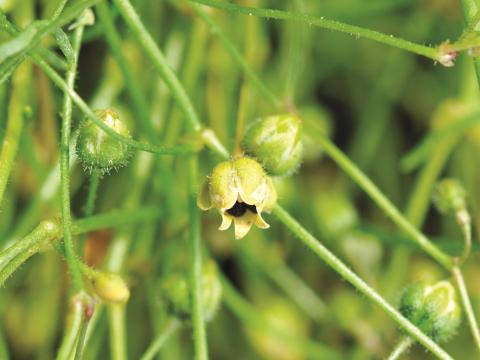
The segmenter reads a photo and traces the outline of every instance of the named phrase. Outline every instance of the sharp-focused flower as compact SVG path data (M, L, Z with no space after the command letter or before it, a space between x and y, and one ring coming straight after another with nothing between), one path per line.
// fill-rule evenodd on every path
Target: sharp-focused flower
M253 224L260 228L265 229L269 226L262 217L261 212L271 210L275 203L277 198L276 191L271 180L267 175L260 164L248 157L241 157L232 160L223 162L217 165L213 170L211 175L204 184L199 194L197 201L198 206L203 210L207 210L213 207L219 211L222 217L222 222L218 230L224 230L228 229L233 221L235 228L235 235L236 239L241 239L247 234Z

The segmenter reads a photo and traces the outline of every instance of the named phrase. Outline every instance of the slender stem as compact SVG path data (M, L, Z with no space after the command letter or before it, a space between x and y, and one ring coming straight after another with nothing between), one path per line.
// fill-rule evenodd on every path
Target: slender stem
M55 220L41 222L32 232L22 239L16 242L0 253L0 286L3 286L6 279L18 269L27 259L35 254L48 244L61 238L62 234L61 225ZM116 211L79 220L73 223L72 229L73 235L77 235L87 232L118 225L120 223L124 225L152 221L158 219L161 213L157 207L144 207L146 208L134 209L127 211Z
M133 73L122 48L122 40L115 26L114 20L109 10L109 6L105 2L101 2L96 7L98 16L102 25L104 34L110 49L110 50L122 73L125 83L126 90L131 99L143 131L147 135L149 140L152 141L156 140L155 131L149 115L149 107L145 96L142 91L137 79Z
M235 47L232 42L210 16L204 11L200 5L192 3L192 7L197 14L208 26L211 32L216 35L234 60L260 92L264 96L279 110L282 106L282 102L260 79L252 68ZM251 44L246 45L251 47Z
M89 179L90 180L88 189L87 198L84 209L83 213L85 217L89 217L93 214L95 205L95 201L101 177L101 173L95 169L91 175ZM79 248L82 253L86 237L86 234L82 234L79 238Z
M82 301L79 296L72 297L71 311L67 322L67 326L59 351L57 355L57 360L69 360L74 359L76 346L82 325L84 318L84 305Z
M199 211L196 204L197 180L198 170L198 159L191 156L189 166L188 183L189 189L189 244L192 264L191 273L192 299L193 308L192 315L195 349L195 359L200 360L204 360L208 359L208 355L207 338L203 311L202 268L201 242L200 231L200 218Z
M456 281L459 291L460 297L462 301L466 316L468 320L471 332L475 342L476 347L480 352L480 333L478 323L475 316L462 273L458 267L454 265L452 272Z
M69 145L70 141L72 110L72 101L68 95L64 94L63 104L62 121L61 141L60 166L61 187L60 191L61 195L61 206L63 229L63 233L66 258L72 279L72 286L74 294L80 292L83 288L83 279L78 265L72 238L71 226L72 226L70 195L69 163L70 151ZM79 26L75 31L73 35L72 44L74 51L74 58L66 75L67 85L70 89L74 88L79 53L83 31L83 26Z
M418 44L399 38L376 31L336 21L310 15L278 10L246 7L226 2L222 2L215 0L188 0L194 2L221 9L228 11L261 17L271 19L300 21L306 24L340 32L346 33L357 38L361 37L400 49L404 50L438 61L440 60L440 52L435 48Z
M1 150L0 157L0 204L1 204L18 148L20 139L22 133L24 121L23 111L28 99L28 83L30 79L31 72L31 68L30 64L23 64L17 71L14 76L12 82L12 91L8 111L8 123Z
M338 148L326 137L319 137L318 140L324 151L362 188L385 213L388 217L416 243L426 252L448 270L451 270L453 264L450 256L442 251L435 245L406 219L401 213L391 202L365 174Z
M171 147L167 147L140 142L123 136L119 134L101 120L85 102L74 90L69 88L62 78L44 61L35 55L31 55L34 61L55 84L62 90L67 93L72 100L87 117L91 120L106 133L110 136L138 150L154 153L160 155L176 155L189 154L196 151L196 149L190 145L180 145Z
M172 334L178 330L181 326L181 322L176 318L170 320L167 325L163 332L160 333L157 337L151 344L141 358L141 360L151 360L158 354L162 347Z
M388 355L388 360L397 360L401 355L405 353L406 350L413 344L413 340L409 337L404 337L398 344L389 356Z
M347 281L351 283L355 288L373 302L380 306L390 318L391 318L409 334L437 356L442 359L452 359L452 357L419 329L403 316L380 295L351 270L339 259L325 247L282 208L277 204L272 212L286 227L317 255Z
M174 73L169 66L164 56L149 33L144 26L136 11L128 0L115 0L113 1L132 32L159 73L171 91L174 98L188 120L193 131L198 131L202 128L200 121L192 104L182 85Z
M114 304L108 306L108 312L110 325L110 329L113 333L110 338L112 339L110 343L112 359L115 360L127 360L127 352L125 338L126 340L125 327L125 317L124 304Z

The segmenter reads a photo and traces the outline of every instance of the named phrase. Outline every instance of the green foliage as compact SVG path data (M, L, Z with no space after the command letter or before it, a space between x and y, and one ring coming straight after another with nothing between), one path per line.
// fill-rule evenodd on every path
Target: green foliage
M479 99L476 79L480 79L478 5L475 1L450 2L399 0L294 0L281 2L268 0L190 0L186 1L106 0L0 0L0 286L0 359L154 359L346 359L399 358L411 347L410 358L475 359L480 352L480 332L476 318L480 295L476 282L480 201L478 155L480 151ZM456 219L430 210L432 203ZM399 309L391 306L403 287ZM436 183L440 176L459 180ZM423 278L436 285L416 284Z

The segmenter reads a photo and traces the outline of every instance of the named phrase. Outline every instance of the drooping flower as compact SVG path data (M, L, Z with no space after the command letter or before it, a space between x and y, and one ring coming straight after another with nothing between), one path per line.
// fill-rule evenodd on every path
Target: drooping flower
M243 238L254 224L258 227L264 229L269 227L262 216L262 211L271 211L277 199L276 191L271 180L267 175L261 165L251 158L245 157L240 157L219 164L214 168L211 175L204 184L199 194L197 201L198 206L203 210L207 210L213 207L219 211L222 217L222 222L218 230L225 230L229 228L232 222L234 223L236 240Z

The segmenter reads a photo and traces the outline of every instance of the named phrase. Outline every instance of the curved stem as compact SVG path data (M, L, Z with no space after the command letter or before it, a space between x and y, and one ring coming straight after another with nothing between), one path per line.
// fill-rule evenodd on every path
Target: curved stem
M90 180L88 189L87 198L84 209L84 216L87 217L91 216L93 214L95 205L95 201L97 194L97 192L101 177L101 173L95 169L91 175L89 179ZM86 240L86 234L82 234L79 238L79 248L82 253L84 249L85 238Z
M403 354L404 354L407 349L413 344L413 340L409 337L404 337L398 344L392 352L388 357L388 360L396 360Z
M74 90L69 88L63 79L44 61L36 55L32 55L33 60L51 80L62 90L67 93L72 100L84 114L106 133L110 136L128 145L134 149L149 152L160 155L180 155L192 153L196 151L195 147L188 145L180 145L171 147L167 147L140 142L123 136L119 134L101 120L85 102Z
M282 208L277 204L272 212L286 227L308 247L348 282L352 284L355 288L373 302L380 306L388 316L394 320L397 324L415 339L425 346L429 350L439 358L452 360L452 357L447 353L435 342L427 336L419 329L403 316L379 294L350 269L339 259L325 247Z
M69 146L70 140L72 112L72 101L68 95L64 94L62 118L60 165L61 189L60 187L61 199L61 208L65 251L67 263L72 277L72 286L74 294L79 293L83 288L83 282L81 272L78 265L72 238L71 228L72 224L70 198L70 187L69 166L70 150ZM73 89L76 75L79 53L83 31L83 26L79 26L75 31L73 37L72 46L74 50L73 60L66 75L68 89Z
M458 287L460 296L470 328L473 337L477 348L480 352L480 333L479 328L473 309L468 293L461 270L456 265L452 271Z
M387 45L414 53L431 59L436 61L440 61L440 53L438 49L418 44L399 38L376 31L336 21L310 15L279 10L245 7L226 2L222 2L215 0L189 0L191 3L194 2L221 9L228 11L261 17L269 19L288 20L300 21L308 25L311 25L348 34L357 38L365 38Z
M172 334L178 330L181 326L181 322L177 319L171 319L167 325L164 331L153 341L144 354L141 358L141 360L152 360L158 353L162 347Z

